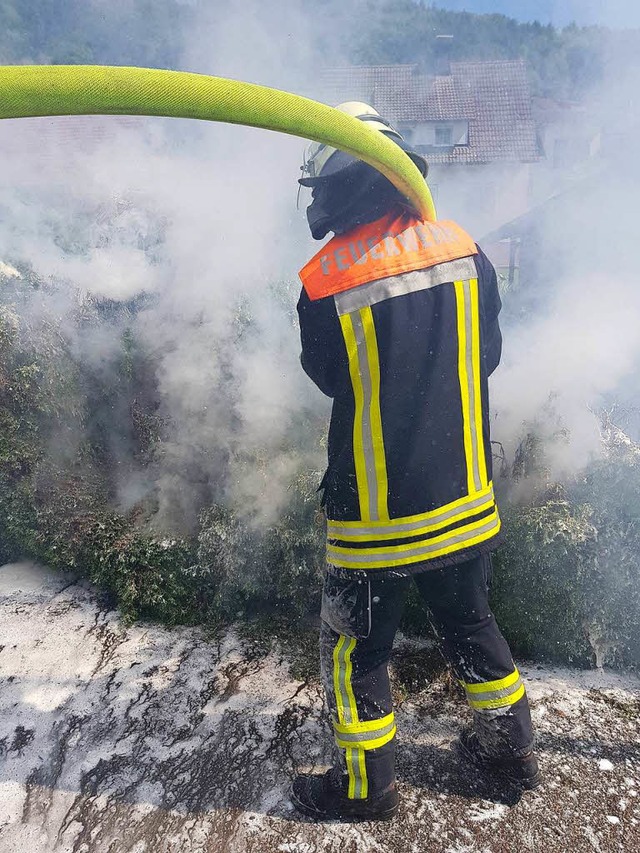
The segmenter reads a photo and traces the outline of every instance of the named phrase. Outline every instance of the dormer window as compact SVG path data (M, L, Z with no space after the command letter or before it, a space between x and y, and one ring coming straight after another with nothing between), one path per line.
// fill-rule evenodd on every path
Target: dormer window
M453 127L449 125L443 125L441 126L436 126L435 131L435 146L440 146L453 147Z
M456 119L447 121L429 120L415 123L410 125L406 122L400 130L410 144L423 153L433 152L438 154L447 153L457 147L469 145L469 122L465 119Z

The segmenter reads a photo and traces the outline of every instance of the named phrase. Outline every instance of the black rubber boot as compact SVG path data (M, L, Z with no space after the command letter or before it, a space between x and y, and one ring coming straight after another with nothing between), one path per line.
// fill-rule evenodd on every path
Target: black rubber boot
M499 756L486 749L481 743L476 732L470 728L463 730L455 745L456 751L481 769L494 773L502 777L515 786L523 790L532 790L542 785L542 775L539 769L537 759L533 750L522 756Z
M333 768L321 775L300 775L294 780L291 793L291 802L298 811L317 820L337 819L355 821L390 820L396 814L399 804L398 794L394 786L380 795L363 799L349 799L346 792L346 780L340 768Z

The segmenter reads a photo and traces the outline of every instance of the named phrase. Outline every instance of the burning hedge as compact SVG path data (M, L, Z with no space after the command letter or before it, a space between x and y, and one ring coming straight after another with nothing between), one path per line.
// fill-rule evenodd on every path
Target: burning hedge
M317 612L323 565L323 527L316 492L325 418L303 409L285 430L286 438L270 454L284 457L285 498L276 519L256 519L248 512L243 489L218 490L219 499L212 502L202 490L197 525L180 535L159 525L153 479L154 466L176 438L163 420L154 354L137 334L135 319L140 306L116 304L75 295L61 307L62 286L5 265L0 286L0 558L4 561L27 557L72 570L100 585L128 619L152 619L174 624L253 620L259 616L292 621ZM545 448L530 435L521 445L515 464L504 468L500 483L506 542L496 555L492 595L496 614L515 651L522 655L588 665L637 666L640 661L640 585L637 578L640 549L640 448L609 422L603 429L603 454L575 476L554 485L540 475ZM226 476L248 470L254 478L274 464L253 447L227 463ZM117 341L105 360L86 359L78 349L78 328L93 339L108 334ZM123 465L150 484L139 498L123 506L119 486ZM425 614L416 606L409 608L406 625L409 631L425 632ZM233 402L233 381L226 382L227 400ZM238 336L235 345L245 347L247 337ZM239 324L249 322L238 306Z

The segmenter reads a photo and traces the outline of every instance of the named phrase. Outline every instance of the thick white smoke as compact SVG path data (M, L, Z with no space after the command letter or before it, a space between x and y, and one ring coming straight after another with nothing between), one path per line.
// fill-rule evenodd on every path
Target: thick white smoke
M291 433L301 410L326 412L326 405L299 369L297 332L290 316L297 296L296 271L314 250L301 212L295 211L296 180L304 142L259 130L171 120L86 117L0 122L0 208L0 261L28 260L40 276L62 278L94 295L121 301L150 293L154 298L135 318L135 332L155 354L165 441L150 471L122 480L120 498L127 506L151 490L158 498L158 526L190 524L204 496L229 497L245 505L248 516L261 520L276 518L298 460ZM607 172L582 183L563 207L563 241L550 241L542 280L531 285L543 291L535 310L518 323L506 323L504 361L491 384L496 418L493 434L511 451L532 422L544 436L562 434L553 463L558 474L577 470L600 446L594 409L630 375L638 364L640 301L631 244L616 223L635 217L635 197L624 178L627 162L619 160L615 182ZM186 39L181 67L301 91L309 90L319 66L340 62L336 6L312 18L303 0L290 0L276 9L256 2L216 9L199 3L197 25ZM637 115L634 82L616 74L592 107L603 124L629 125ZM107 363L121 342L103 335L92 343L83 338L82 352ZM442 211L456 188L444 179L439 187ZM71 337L76 331L68 318L70 297L58 310ZM471 213L461 222L480 239ZM323 451L319 448L313 464L323 465ZM251 315L251 329L243 332L246 315ZM594 187L599 207L591 211ZM220 471L232 472L223 483Z
M620 275L597 272L589 276L560 278L553 284L556 288L544 313L515 328L506 328L504 361L494 380L492 404L498 414L494 432L496 437L507 443L511 453L525 430L534 429L542 439L550 441L547 445L552 476L560 477L574 473L602 451L598 412L606 400L637 368L640 357L640 337L637 332L640 315L640 290L637 283Z
M87 117L13 121L0 125L0 146L4 152L0 191L4 215L0 228L0 259L26 259L39 276L68 280L70 292L75 287L99 297L125 301L147 293L154 298L135 317L135 333L155 355L165 440L151 470L121 482L121 501L130 505L152 487L158 503L157 526L187 528L205 497L233 499L253 520L270 521L279 515L292 474L301 461L291 443L292 417L304 409L326 408L301 371L294 316L298 290L297 271L315 249L307 233L304 210L296 211L297 178L304 141L256 129L172 120ZM308 18L301 14L301 4L293 0L275 16L261 4L244 4L242 10L202 8L197 27L187 38L183 68L293 89L302 87L313 67ZM121 343L101 337L99 358L109 361ZM321 468L323 453L319 447L312 463ZM67 334L76 334L67 319ZM61 317L69 306L59 305Z
M604 86L589 100L584 111L574 114L571 131L573 140L593 138L600 151L588 162L578 160L574 169L557 170L559 184L553 198L535 208L521 240L529 242L529 252L521 254L530 271L523 270L522 291L514 299L530 306L505 322L503 363L492 382L492 402L497 415L494 432L512 451L524 432L533 427L542 439L549 439L548 458L552 478L573 474L604 449L600 436L600 411L617 403L633 407L640 353L640 287L636 259L636 192L639 174L632 143L640 118L637 99L638 71L617 60L610 68ZM508 315L511 295L505 298ZM626 425L634 429L633 419Z

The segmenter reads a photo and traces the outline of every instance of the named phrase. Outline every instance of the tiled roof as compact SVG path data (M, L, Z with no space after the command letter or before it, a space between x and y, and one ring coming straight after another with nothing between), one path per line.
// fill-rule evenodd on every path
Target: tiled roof
M461 87L458 80L452 76L428 77L416 74L405 88L393 90L387 87L377 86L373 93L376 108L391 121L415 121L471 119L475 114L475 104L467 89Z
M389 121L401 123L469 120L469 144L444 151L429 150L428 159L434 163L485 163L497 161L533 162L541 157L532 111L526 64L523 60L494 60L452 63L450 75L423 75L415 65L375 66L356 66L327 69L322 73L319 92L314 95L331 104L347 100L360 100L373 104Z
M328 68L322 70L320 82L320 95L326 102L337 103L347 100L363 101L370 103L376 89L383 91L404 91L410 88L416 71L416 65L382 65L380 66L351 66Z

